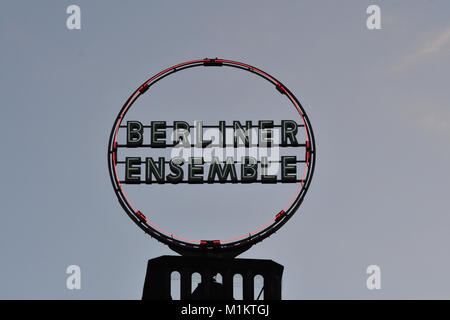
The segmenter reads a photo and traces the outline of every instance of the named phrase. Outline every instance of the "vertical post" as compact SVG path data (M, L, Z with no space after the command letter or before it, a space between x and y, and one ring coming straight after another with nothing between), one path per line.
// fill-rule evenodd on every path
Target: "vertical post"
M270 274L264 274L264 300L274 300L273 295L273 291L271 286L272 284L271 278Z
M274 294L273 295L272 299L275 300L281 300L281 296L282 288L281 278L277 275L275 274L271 277L273 277L272 288Z
M202 278L202 282L204 286L204 288L203 286L205 296L209 296L211 293L211 279L212 275L209 268L204 268L201 272Z
M275 274L265 274L264 277L264 300L281 300L281 278Z
M233 277L234 275L229 268L222 274L223 278L223 282L225 294L225 298L228 299L233 299Z
M180 282L181 280L180 287L180 291L181 289L180 296L180 300L188 300L191 294L192 289L191 286L192 281L191 277L191 273L190 271L186 269L182 269L181 271Z
M163 297L166 297L166 299L171 299L171 277L170 279L171 274L170 270L164 270L163 273L162 282L161 280L162 286L162 293Z
M162 267L158 265L150 266L150 260L147 268L147 272L145 281L142 299L147 300L158 299L167 300L171 299L170 285L171 285L170 273L170 269Z
M243 274L243 300L254 300L254 282L253 275L252 273L248 271Z

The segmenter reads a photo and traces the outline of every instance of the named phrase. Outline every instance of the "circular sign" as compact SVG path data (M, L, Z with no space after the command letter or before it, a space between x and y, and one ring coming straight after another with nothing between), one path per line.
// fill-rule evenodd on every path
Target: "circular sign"
M156 74L137 88L125 103L116 118L110 134L108 149L108 165L111 182L120 204L130 218L142 229L151 236L164 243L174 250L182 254L211 253L236 255L269 236L283 226L294 214L301 204L310 185L315 165L316 151L313 132L310 122L301 104L291 91L279 81L262 70L244 63L218 58L212 59L206 58L177 64ZM282 178L277 180L276 176L263 174L268 165L267 159L252 160L250 157L242 158L241 167L241 180L237 178L235 166L236 161L223 161L221 166L219 162L210 161L209 179L205 180L196 173L203 172L203 160L198 164L189 161L189 179L184 181L181 166L185 163L181 158L168 161L161 157L156 161L152 158L146 158L128 157L124 160L119 159L119 148L161 148L176 147L186 142L188 138L184 134L194 127L200 148L206 148L212 141L204 141L202 137L202 123L193 126L183 121L175 121L173 125L168 125L162 121L152 121L150 125L144 125L138 121L128 121L124 124L124 118L137 99L144 94L157 82L174 73L193 67L231 67L249 72L262 78L274 85L275 89L289 100L299 117L299 121L283 120L279 126L270 121L259 121L256 127L249 121L245 130L237 120L231 126L222 121L216 126L223 134L223 147L230 146L236 148L239 137L247 148L251 143L250 131L257 128L258 148L270 146L274 143L271 139L272 131L277 127L282 132L278 147L291 147L304 148L304 158L300 159L286 156L281 157ZM285 206L273 214L273 218L245 234L226 239L203 240L199 239L188 239L161 228L152 222L151 213L134 206L125 193L123 183L156 185L162 183L278 183L296 183L297 185L290 200ZM162 140L166 137L165 130L171 127L177 138L171 145ZM225 132L228 128L234 130L234 144L229 145L225 143ZM143 144L143 129L151 128L151 144ZM126 130L126 144L119 143L119 130ZM118 164L125 165L125 179L119 179ZM141 171L139 164L145 164L146 179L142 180L138 175ZM295 135L300 130L304 130L305 141L297 141ZM298 179L295 169L298 163L305 165ZM259 163L262 171L261 179L257 177L257 167ZM172 173L166 176L164 167L168 164Z

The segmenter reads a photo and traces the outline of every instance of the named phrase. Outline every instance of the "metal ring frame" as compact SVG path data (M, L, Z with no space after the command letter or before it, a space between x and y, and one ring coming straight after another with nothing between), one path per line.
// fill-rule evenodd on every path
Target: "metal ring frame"
M151 236L168 246L175 251L184 255L207 254L235 256L268 237L282 227L294 214L301 204L310 185L314 171L316 155L315 140L310 122L301 104L288 88L275 78L260 69L244 63L218 58L212 59L206 58L182 63L163 70L143 83L130 97L123 106L115 121L110 135L107 154L109 173L114 190L120 204L130 218L142 229ZM285 208L275 215L274 219L258 229L238 238L220 241L204 241L190 240L179 237L161 229L152 223L139 211L133 206L124 193L118 177L116 168L117 160L117 133L124 117L136 99L146 92L153 84L174 73L190 68L201 66L224 66L236 68L247 71L259 76L273 84L280 93L287 96L299 113L304 125L307 140L305 154L306 160L304 176L293 198Z

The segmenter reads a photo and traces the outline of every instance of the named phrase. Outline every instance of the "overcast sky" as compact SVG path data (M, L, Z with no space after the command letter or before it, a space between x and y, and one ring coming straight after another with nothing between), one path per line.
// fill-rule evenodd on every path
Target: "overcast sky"
M2 1L0 13L0 80L2 120L0 131L3 139L1 163L0 299L140 299L148 259L173 252L144 233L126 216L117 201L108 176L106 152L111 125L124 102L141 83L168 66L193 59L219 57L250 63L280 79L300 100L310 118L316 136L317 164L313 182L299 211L279 232L244 253L241 258L271 259L285 266L283 285L283 299L340 298L449 298L450 240L449 182L450 176L450 93L448 89L450 66L450 3L446 1L252 1ZM266 90L266 82L239 71L198 68L168 78L136 104L135 120L202 120L211 125L223 120L291 119L295 113L274 89ZM202 186L151 186L135 192L136 201L155 206L145 214L177 232L208 237L233 235L267 220L292 192L292 185L274 186L209 185ZM67 290L65 269L72 264L81 266L82 290ZM382 290L366 289L366 267L375 264L381 267ZM81 7L81 30L66 29L66 7L74 3ZM380 5L382 30L368 30L366 8L371 4Z

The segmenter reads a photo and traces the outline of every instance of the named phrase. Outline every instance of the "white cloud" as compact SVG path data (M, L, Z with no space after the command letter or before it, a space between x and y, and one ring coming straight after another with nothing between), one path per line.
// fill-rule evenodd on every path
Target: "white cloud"
M415 126L420 128L426 132L437 134L442 134L450 137L450 105L430 100L427 102L425 101L405 104L401 104L400 110L404 118L412 122Z
M395 71L401 71L425 61L429 58L434 57L438 54L444 52L450 52L450 26L441 32L430 37L422 42L415 51L403 57L398 61L394 65L392 69Z

